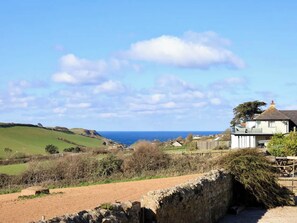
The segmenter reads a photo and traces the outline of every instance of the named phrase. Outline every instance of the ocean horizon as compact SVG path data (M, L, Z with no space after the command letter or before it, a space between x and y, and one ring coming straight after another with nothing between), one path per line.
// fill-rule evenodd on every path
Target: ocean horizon
M184 138L188 135L190 134L202 136L213 135L218 134L224 132L222 131L97 131L98 133L104 137L112 140L119 143L124 144L128 146L140 140L147 140L149 141L158 140L162 142L170 140L175 139L180 136Z

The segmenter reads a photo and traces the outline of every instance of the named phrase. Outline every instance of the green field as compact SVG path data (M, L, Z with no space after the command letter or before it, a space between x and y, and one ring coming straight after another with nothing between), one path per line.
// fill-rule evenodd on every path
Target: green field
M0 168L0 173L11 175L17 175L25 171L28 165L29 164L23 163L19 164L5 165L1 165Z
M6 157L8 153L5 153L4 148L8 148L12 150L12 154L19 152L27 154L46 154L44 149L47 144L52 144L58 147L61 152L64 148L73 147L74 145L70 143L57 139L62 138L82 146L95 148L102 147L103 140L96 138L92 138L79 135L75 134L70 134L62 132L41 128L35 127L15 126L13 127L0 128L0 158Z

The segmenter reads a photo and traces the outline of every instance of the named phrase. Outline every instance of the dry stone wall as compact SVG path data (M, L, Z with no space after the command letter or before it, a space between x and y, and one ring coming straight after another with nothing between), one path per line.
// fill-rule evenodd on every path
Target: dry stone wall
M139 223L140 215L141 211L141 207L139 202L124 202L122 203L106 204L91 210L86 211L86 210L73 214L68 214L63 216L57 217L47 220L41 220L36 223Z
M128 202L111 204L104 208L104 205L89 211L84 211L74 214L57 217L49 220L40 221L37 223L145 223L210 223L217 222L220 218L224 216L232 200L233 192L232 176L222 170L215 170L200 178L172 188L150 192L142 198L141 202Z
M225 215L232 200L232 179L231 175L219 170L211 172L204 177L178 186L173 188L149 192L146 196L144 196L141 202L142 206L146 209L146 222L171 223L209 223L216 222Z

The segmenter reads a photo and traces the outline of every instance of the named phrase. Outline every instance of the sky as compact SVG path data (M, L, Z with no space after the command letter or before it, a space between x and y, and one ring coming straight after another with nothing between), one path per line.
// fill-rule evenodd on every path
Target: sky
M277 109L297 109L297 1L292 0L278 1L241 1L231 0L227 1L167 0L157 1L117 0L49 0L0 1L0 122L30 123L34 124L41 123L45 126L83 127L100 131L190 131L226 130L233 116L233 108L243 102L257 100L264 101L268 104L274 99Z

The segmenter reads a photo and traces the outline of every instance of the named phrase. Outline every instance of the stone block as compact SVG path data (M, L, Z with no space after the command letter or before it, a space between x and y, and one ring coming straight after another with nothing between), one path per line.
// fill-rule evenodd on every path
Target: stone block
M22 190L21 192L21 196L29 196L41 194L49 194L49 190L50 189L39 186L32 186L34 187L30 187Z

